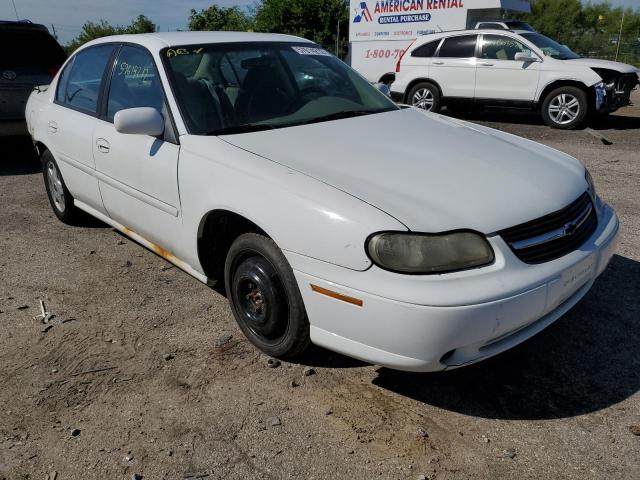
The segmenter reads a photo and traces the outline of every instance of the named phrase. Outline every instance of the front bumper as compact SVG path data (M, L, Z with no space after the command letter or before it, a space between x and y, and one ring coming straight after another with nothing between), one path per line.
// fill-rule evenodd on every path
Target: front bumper
M526 265L515 257L499 236L489 237L496 254L496 263L485 268L437 276L406 276L395 274L373 267L366 271L337 275L339 267L321 267L317 262L285 252L291 263L303 297L311 325L311 339L315 344L372 363L407 371L436 371L459 367L485 359L511 348L534 335L562 316L586 294L597 277L604 271L615 251L619 225L614 210L600 202L598 229L586 243L577 250L561 258L542 265ZM361 306L312 291L311 284L363 302Z

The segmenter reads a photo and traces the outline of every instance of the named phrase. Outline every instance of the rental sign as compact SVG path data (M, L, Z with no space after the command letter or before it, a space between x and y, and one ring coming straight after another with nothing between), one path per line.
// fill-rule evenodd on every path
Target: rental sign
M501 17L501 11L513 11L528 12L530 8L528 0L350 0L350 42L374 40L412 40L421 35L441 31L463 29L468 27L472 18L487 17Z
M350 40L354 41L378 38L398 39L415 38L419 33L413 24L421 23L424 28L424 24L432 21L438 11L445 10L464 10L466 0L379 0L373 1L351 0L351 17ZM433 30L439 29L434 25Z

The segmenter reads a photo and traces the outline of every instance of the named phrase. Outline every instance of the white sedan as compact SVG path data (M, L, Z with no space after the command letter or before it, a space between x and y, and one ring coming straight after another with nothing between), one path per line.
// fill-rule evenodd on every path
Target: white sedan
M62 222L77 223L83 211L111 225L205 283L223 285L240 328L254 345L271 356L290 357L301 354L311 342L370 362L404 370L433 371L463 366L492 356L527 339L559 318L583 297L614 254L618 229L616 213L597 196L589 174L578 160L553 149L511 135L415 109L398 107L349 67L314 43L285 35L197 32L108 37L88 44L73 54L49 87L32 93L27 106L28 127L44 165L45 186L54 212Z

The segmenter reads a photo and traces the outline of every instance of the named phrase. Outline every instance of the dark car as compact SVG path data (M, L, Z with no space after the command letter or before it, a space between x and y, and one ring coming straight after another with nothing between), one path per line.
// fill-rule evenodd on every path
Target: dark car
M48 85L66 59L66 55L63 49L51 35L45 26L25 21L14 22L10 21L0 21L0 42L3 46L3 50L0 56L0 137L26 134L25 113L25 104L33 88L40 85Z

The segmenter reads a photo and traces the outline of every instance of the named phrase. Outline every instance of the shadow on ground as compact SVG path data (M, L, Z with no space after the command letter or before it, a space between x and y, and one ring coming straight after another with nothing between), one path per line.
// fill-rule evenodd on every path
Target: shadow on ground
M444 373L413 374L381 368L374 383L383 388L428 404L467 415L488 418L534 420L571 417L610 407L635 394L640 388L640 356L637 349L640 344L640 262L616 255L609 267L582 302L552 326L519 347L479 364Z
M37 173L43 171L41 166L29 137L24 136L22 137L0 137L0 148L2 151L0 158L0 176L19 175L28 175Z

